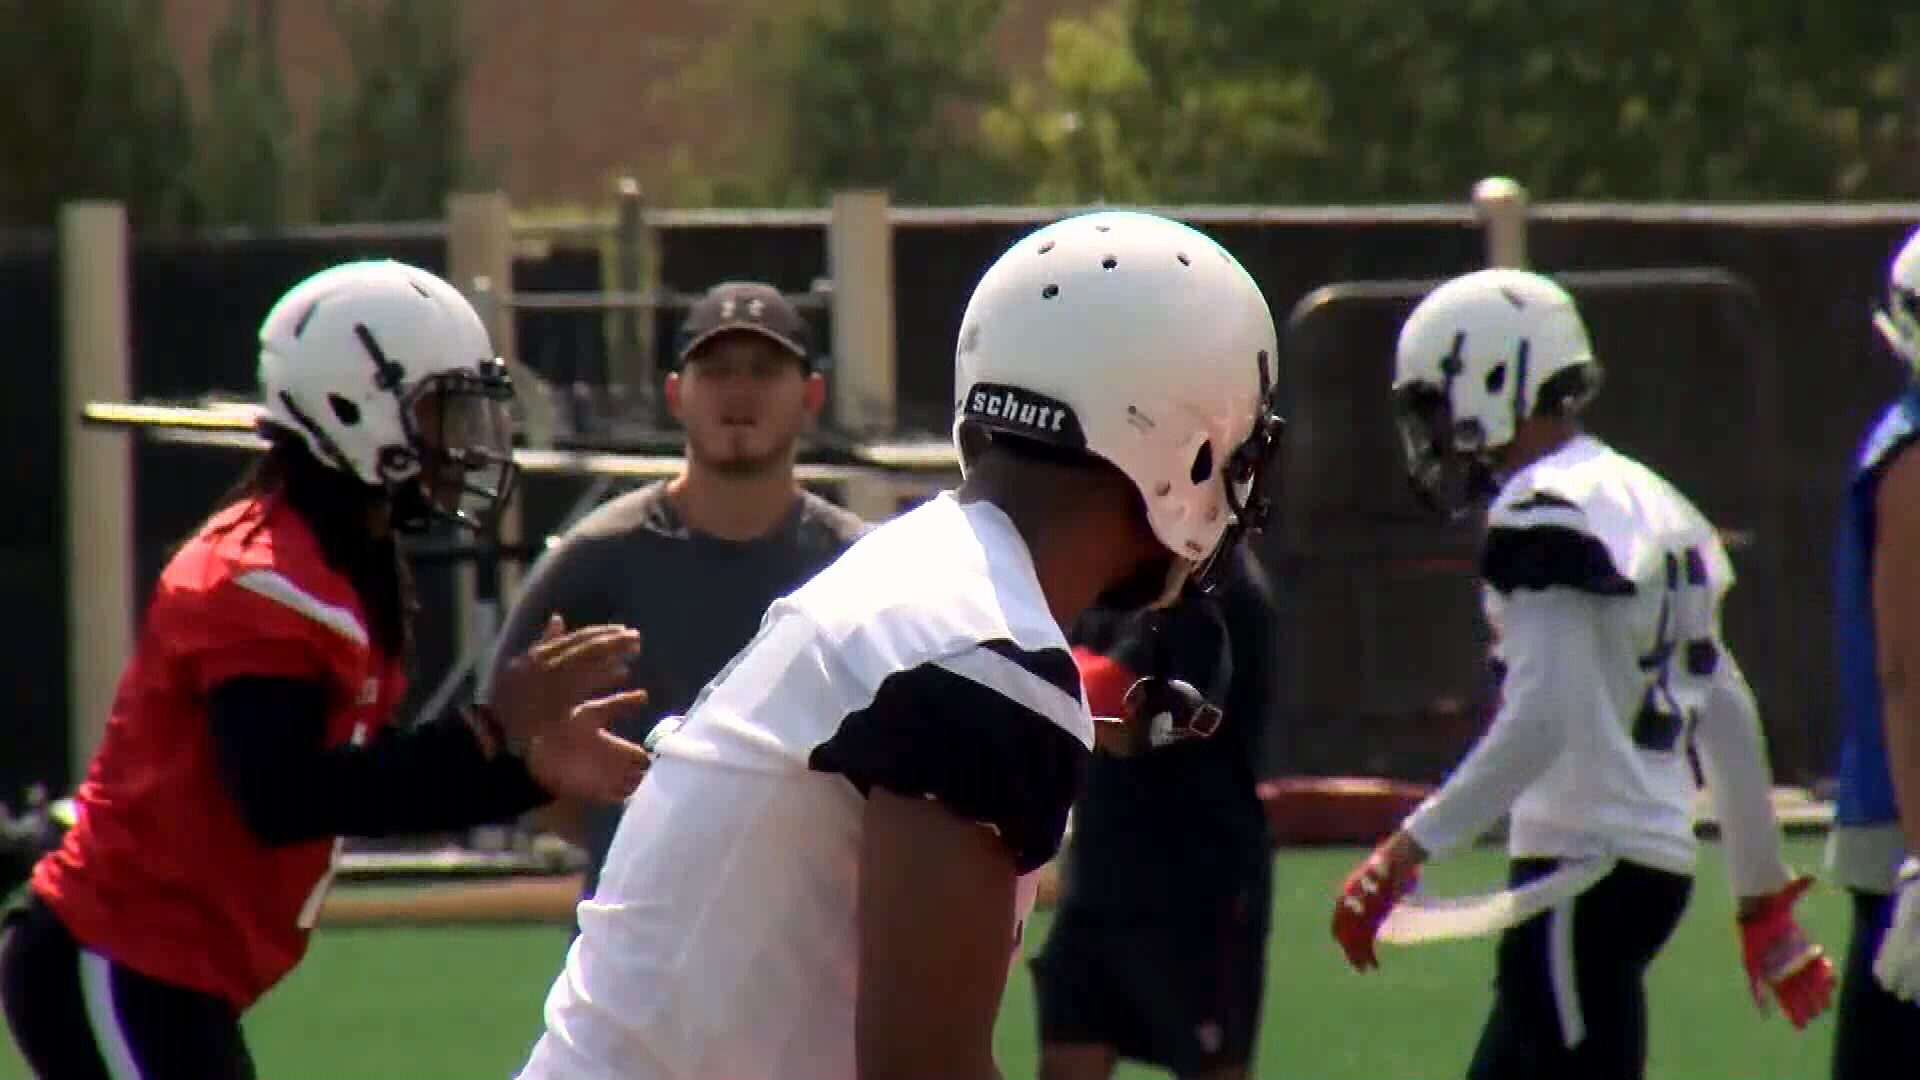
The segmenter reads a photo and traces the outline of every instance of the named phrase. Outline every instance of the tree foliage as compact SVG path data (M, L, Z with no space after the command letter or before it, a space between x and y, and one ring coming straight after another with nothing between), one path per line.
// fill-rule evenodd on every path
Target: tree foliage
M897 202L948 203L991 200L997 192L1014 190L981 148L975 116L1004 95L1004 80L992 56L990 36L1007 0L835 0L819 10L762 15L754 24L743 60L746 81L756 87L772 121L760 139L763 190L775 201L817 204L835 189L874 187L889 189Z
M1898 5L1846 4L1818 7L1781 0L1632 0L1614 5L1575 0L1460 0L1412 5L1390 0L1122 0L1105 12L1056 24L1043 82L1022 87L985 121L995 144L1019 160L1039 196L1150 198L1173 201L1334 202L1458 199L1478 177L1497 172L1522 178L1540 198L1735 200L1910 197L1920 190L1915 114L1920 111L1920 15Z
M900 203L961 204L987 202L1336 203L1456 200L1490 172L1516 176L1539 198L1659 200L1911 199L1920 194L1920 9L1910 4L1751 0L1122 0L1052 23L1039 69L1011 75L1001 45L1010 0L738 0L764 9L726 49L724 84L735 114L714 119L712 143L665 166L667 184L685 199L818 205L835 189L883 187ZM304 147L270 50L260 47L237 0L208 55L208 89L197 124L165 32L163 0L0 0L0 224L51 224L61 200L98 196L126 202L136 225L439 218L448 192L492 183L494 157L474 155L463 105L472 62L457 0L333 0L352 74L321 94ZM733 132L742 135L733 157L714 151Z
M336 9L353 72L345 84L328 87L317 105L310 157L314 217L323 222L423 220L442 217L449 192L490 184L492 168L470 150L464 96L471 65L470 48L462 33L460 0L343 0Z
M1016 82L1005 104L988 110L980 122L989 144L1016 173L1030 178L1029 196L1042 203L1102 199L1130 202L1207 203L1284 201L1304 196L1307 186L1302 171L1327 154L1328 101L1311 76L1260 67L1206 70L1193 21L1142 6L1129 10L1118 7L1053 23L1041 79Z
M193 151L192 119L183 78L168 48L162 0L0 0L0 145L6 148L0 164L0 224L51 226L63 201L84 198L114 199L126 204L131 221L147 227L179 224L195 216L187 172Z
M277 61L268 43L260 41L246 0L235 0L210 43L207 65L207 99L200 116L194 164L194 186L203 215L209 223L272 226L298 218L299 195L292 183L297 173L297 126Z

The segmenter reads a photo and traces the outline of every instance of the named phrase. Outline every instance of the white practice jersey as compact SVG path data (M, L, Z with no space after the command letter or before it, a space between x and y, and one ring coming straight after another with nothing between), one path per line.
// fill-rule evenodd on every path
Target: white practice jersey
M528 1080L847 1080L854 1075L854 1012L858 974L855 910L863 795L873 787L931 798L995 831L1013 852L1021 876L1009 965L1034 896L1034 872L1055 854L1092 745L1093 726L1067 642L1047 607L1026 546L1002 511L985 502L960 503L949 492L873 531L812 581L770 607L757 636L707 687L683 719L668 718L650 744L657 760L625 809L594 896L579 906L580 932L546 1001L546 1031L520 1076Z
M1785 881L1767 791L1769 783L1751 692L1721 637L1719 610L1735 574L1715 529L1683 495L1652 470L1583 435L1511 477L1491 506L1481 563L1486 611L1495 636L1494 659L1501 676L1499 709L1487 733L1439 791L1408 819L1407 830L1426 851L1437 854L1473 839L1510 808L1509 849L1514 857L1614 856L1678 873L1693 871L1696 784L1686 749L1696 744L1728 830L1736 887L1744 894Z

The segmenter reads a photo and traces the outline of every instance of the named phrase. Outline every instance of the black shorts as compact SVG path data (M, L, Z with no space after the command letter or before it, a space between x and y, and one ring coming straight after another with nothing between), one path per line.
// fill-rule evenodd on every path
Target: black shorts
M14 1041L32 1073L46 1080L253 1080L255 1074L235 1010L224 1001L135 974L78 945L52 911L37 899L29 899L0 932L0 1000Z
M1270 907L1265 889L1252 888L1229 909L1214 915L1196 912L1190 921L1173 921L1063 908L1039 954L1032 960L1040 1042L1046 1044L1089 1044L1110 1047L1120 1057L1164 1068L1179 1076L1199 1075L1223 1066L1245 1066L1252 1059L1261 1010Z
M1647 1055L1647 1015L1644 978L1647 968L1676 928L1690 896L1692 878L1622 861L1603 879L1571 901L1506 931L1499 942L1494 1003L1467 1075L1473 1080L1636 1080L1644 1075ZM1515 859L1509 877L1516 887L1558 869L1558 859Z
M1840 987L1832 1066L1832 1080L1865 1080L1887 1076L1888 1062L1903 1060L1920 1028L1920 1004L1904 1003L1883 988L1873 976L1874 959L1892 917L1893 897L1889 894L1852 890L1853 908L1852 936Z

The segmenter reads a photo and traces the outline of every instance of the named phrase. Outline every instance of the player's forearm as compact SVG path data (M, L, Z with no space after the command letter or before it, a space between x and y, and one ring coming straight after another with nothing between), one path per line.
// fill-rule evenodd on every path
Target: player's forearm
M1898 691L1890 689L1884 693L1882 713L1889 771L1894 790L1902 832L1908 853L1920 853L1920 687L1903 682Z
M1402 830L1429 856L1438 856L1470 842L1486 831L1532 782L1548 769L1559 750L1559 741L1551 736L1551 721L1539 715L1524 719L1504 709L1489 731L1460 764L1438 792L1421 804L1407 819Z
M1488 828L1555 761L1565 746L1569 726L1575 716L1608 709L1593 638L1592 611L1582 600L1557 590L1513 600L1508 606L1505 639L1507 669L1499 712L1485 735L1437 793L1409 817L1403 829L1429 855L1437 856L1473 839Z
M1730 652L1722 651L1719 670L1695 737L1709 794L1717 811L1731 886L1737 898L1753 898L1770 894L1785 885L1790 876L1780 857L1778 826L1771 802L1771 778L1756 704L1750 688Z
M1881 694L1881 719L1889 772L1906 852L1920 854L1920 639L1920 632L1910 629L1903 619L1892 618L1884 602L1877 602L1876 622L1881 641L1877 665Z
M1871 585L1877 672L1882 696L1882 724L1888 767L1907 852L1920 854L1920 603L1920 509L1920 455L1905 447L1888 458L1875 500L1876 534L1872 550Z
M223 781L247 826L264 845L281 846L344 835L379 836L444 830L512 818L548 800L519 762L506 758L487 759L465 722L453 717L390 733L364 745L322 746L328 703L326 686L285 678L243 678L221 683L209 696L207 715Z

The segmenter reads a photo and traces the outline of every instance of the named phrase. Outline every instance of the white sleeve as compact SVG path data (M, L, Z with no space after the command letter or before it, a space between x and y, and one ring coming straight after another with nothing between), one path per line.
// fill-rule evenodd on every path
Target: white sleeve
M1517 593L1510 595L1502 616L1502 651L1507 670L1501 686L1501 705L1488 731L1433 796L1427 799L1404 823L1405 830L1429 856L1437 856L1478 837L1555 761L1569 740L1569 731L1579 715L1607 714L1605 686L1600 668L1595 623L1602 601L1567 588Z
M1731 652L1722 645L1712 687L1695 732L1695 743L1720 826L1721 841L1734 894L1738 897L1761 895L1782 888L1791 876L1779 857L1779 830L1770 799L1771 780L1754 695Z

